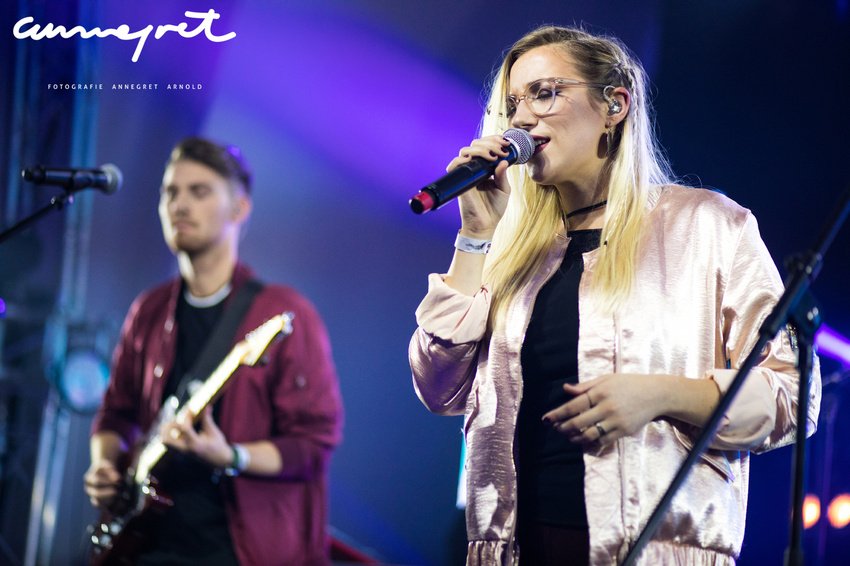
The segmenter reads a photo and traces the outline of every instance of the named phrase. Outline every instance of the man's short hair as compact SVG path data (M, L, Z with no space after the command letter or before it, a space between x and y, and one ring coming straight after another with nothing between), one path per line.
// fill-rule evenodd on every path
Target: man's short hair
M252 184L252 173L249 166L240 149L234 145L223 145L201 137L190 137L181 141L174 147L165 168L180 160L188 160L196 162L211 168L228 181L242 186L247 194L251 194Z

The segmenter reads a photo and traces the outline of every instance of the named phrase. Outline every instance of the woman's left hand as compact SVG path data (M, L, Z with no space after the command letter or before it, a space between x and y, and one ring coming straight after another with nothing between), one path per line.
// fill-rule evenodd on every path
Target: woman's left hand
M634 374L616 373L605 375L576 385L564 384L564 390L574 396L572 400L545 414L543 419L574 442L583 443L598 442L603 445L611 444L619 438L633 434L649 422L661 416L674 418L689 424L701 427L707 422L718 403L721 395L717 385L712 379L692 379L681 376L662 374Z
M633 434L649 422L662 414L663 408L665 376L640 374L618 374L604 375L596 379L575 385L564 384L564 390L574 396L572 400L545 414L543 419L574 442L583 443L598 442L603 445L611 444L619 438Z

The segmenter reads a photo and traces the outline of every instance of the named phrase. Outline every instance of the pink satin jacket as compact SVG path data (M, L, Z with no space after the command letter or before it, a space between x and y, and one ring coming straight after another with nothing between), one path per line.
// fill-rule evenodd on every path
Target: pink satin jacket
M608 373L674 374L696 379L713 379L724 393L757 339L759 327L783 292L783 284L750 212L717 192L669 185L655 189L650 196L633 292L626 306L612 317L595 309L588 283L598 258L597 249L584 255L585 268L579 291L579 380L583 382ZM465 414L467 495L468 565L516 565L519 553L514 540L516 509L515 428L522 393L521 348L536 295L559 265L570 238L556 233L543 266L510 303L504 327L486 335L491 292L486 285L471 298L449 288L439 274L429 276L429 291L416 312L418 327L410 343L409 355L416 393L430 411L447 415ZM795 352L786 329L769 343L721 423L716 436L675 497L652 541L643 549L638 564L733 565L740 551L744 533L749 471L749 452L762 452L794 442L798 383ZM660 418L607 448L589 444L584 452L586 505L593 565L620 564L672 480L699 430L675 419ZM815 431L820 401L820 377L817 359L812 376L808 418L808 434Z

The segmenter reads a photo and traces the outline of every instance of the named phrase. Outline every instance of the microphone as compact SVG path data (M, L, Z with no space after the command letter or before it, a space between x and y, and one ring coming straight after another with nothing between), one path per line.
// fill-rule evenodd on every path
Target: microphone
M22 179L38 185L49 185L60 186L71 192L91 187L98 189L107 194L113 194L121 187L123 180L122 172L118 167L112 164L105 164L99 169L65 168L46 168L40 165L22 170Z
M438 208L472 188L491 176L499 163L506 160L510 164L518 163L523 164L527 162L533 154L535 149L535 143L531 135L525 130L512 128L505 131L504 136L510 143L508 156L494 161L490 161L482 157L475 157L468 162L459 166L433 183L425 187L415 196L410 201L410 206L414 213L421 214L429 210Z

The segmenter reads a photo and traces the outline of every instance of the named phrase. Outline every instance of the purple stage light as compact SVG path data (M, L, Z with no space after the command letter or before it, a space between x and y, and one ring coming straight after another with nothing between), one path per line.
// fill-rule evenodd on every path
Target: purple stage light
M850 340L849 340L828 326L822 325L815 337L815 344L818 350L818 354L838 360L845 364L850 364Z
M447 163L474 137L482 113L481 86L463 79L432 56L353 15L303 7L286 8L265 4L261 10L244 4L238 14L237 30L249 29L230 44L219 72L228 79L217 85L219 95L256 113L326 165L352 172L358 179L367 180L371 191L388 195L406 206L407 199L427 183L444 174ZM328 187L328 191L350 193L347 187Z

